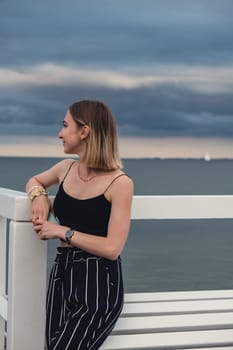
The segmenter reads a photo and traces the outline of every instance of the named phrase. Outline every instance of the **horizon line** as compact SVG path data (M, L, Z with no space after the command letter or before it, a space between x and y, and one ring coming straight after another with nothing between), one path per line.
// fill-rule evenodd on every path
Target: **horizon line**
M139 137L133 136L125 137L119 137L119 147L120 157L123 159L139 159L143 158L154 159L201 159L206 158L206 160L211 159L233 159L233 139L215 138L174 137ZM0 156L3 157L44 157L65 158L75 156L64 154L62 145L60 140L57 138L45 136L7 136L3 137L0 137Z

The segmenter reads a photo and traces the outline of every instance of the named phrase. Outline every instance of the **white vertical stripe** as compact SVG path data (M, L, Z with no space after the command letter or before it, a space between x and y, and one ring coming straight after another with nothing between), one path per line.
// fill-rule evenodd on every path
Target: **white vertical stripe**
M70 271L70 290L68 298L69 302L71 299L71 297L73 293L73 264Z
M119 260L117 260L117 283L118 281L117 288L117 294L114 305L112 309L112 312L111 312L107 315L106 320L107 321L112 314L114 311L115 313L115 308L118 302L119 297L120 281L120 275Z
M62 281L61 289L62 287L61 294L62 292L60 307L60 315L59 326L61 326L63 319L64 321L65 315L63 306L63 302L61 301L64 301L64 281Z
M107 274L107 279L106 283L107 281L107 287L106 285L107 289L107 298L106 303L107 307L106 308L105 315L108 313L109 305L110 289L110 280L109 271Z
M93 275L95 272L96 290L96 297L95 312L93 314L88 327L87 327L85 332L80 342L78 349L79 349L83 341L83 339L85 339L87 333L90 327L91 327L94 320L96 314L99 308L98 302L99 292L99 261L100 260L96 259L95 264L96 266L95 271L93 268L91 272L92 274L91 278L92 277L94 277Z
M49 288L50 286L49 292L50 292L48 296L49 300L48 298L49 316L49 318L47 314L47 316L49 320L49 339L51 339L51 330L52 316L53 312L54 294L54 288L55 284L54 281L54 277L56 274L57 273L58 265L56 265L53 270L52 272L53 274L51 276L50 283Z

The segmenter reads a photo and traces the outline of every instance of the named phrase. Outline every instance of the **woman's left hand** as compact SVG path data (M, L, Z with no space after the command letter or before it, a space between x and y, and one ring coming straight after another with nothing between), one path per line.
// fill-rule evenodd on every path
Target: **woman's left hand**
M62 226L58 224L45 220L37 219L35 223L34 224L34 229L38 235L41 240L45 240L52 239L60 238L64 232L65 233L68 229L68 227Z

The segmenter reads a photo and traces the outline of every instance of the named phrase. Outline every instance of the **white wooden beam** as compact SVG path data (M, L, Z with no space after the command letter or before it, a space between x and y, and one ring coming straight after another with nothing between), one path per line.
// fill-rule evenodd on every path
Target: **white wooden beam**
M31 223L27 223L11 222L10 229L10 240L9 259L10 263L9 270L8 316L7 333L7 350L33 350L39 350L44 349L45 330L45 309L47 273L47 245L45 241L40 241L34 232Z
M139 196L135 195L133 199L132 215L132 219L214 219L233 218L233 195L210 195L200 196L198 195L188 196Z

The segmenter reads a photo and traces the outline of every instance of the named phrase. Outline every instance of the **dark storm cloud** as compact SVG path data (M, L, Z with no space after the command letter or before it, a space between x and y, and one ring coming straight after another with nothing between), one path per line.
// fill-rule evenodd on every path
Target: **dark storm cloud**
M10 100L6 100L1 103L0 124L10 125L20 122L21 127L17 126L17 130L22 132L24 127L26 131L30 131L30 124L33 134L42 131L48 133L56 133L61 126L67 108L73 101L88 98L103 100L107 102L111 107L119 126L120 134L125 135L172 136L180 135L201 136L233 136L233 93L224 94L216 93L200 93L170 85L165 84L148 88L124 89L114 89L97 87L61 86L53 86L49 88L45 86L25 89L23 93L29 97L25 102L20 96L18 92L14 98L15 104L8 108Z
M75 100L85 98L95 98L106 101L111 107L116 117L121 135L175 136L180 135L233 137L232 83L226 84L225 80L232 76L233 48L233 23L232 19L233 5L232 0L144 0L120 0L116 2L112 0L93 1L59 0L33 2L28 0L0 1L0 133L45 133L50 134L58 130L68 105ZM68 78L60 79L59 83L47 82L39 74L33 75L25 83L22 73L19 78L14 75L12 79L22 79L22 83L9 82L10 73L25 72L25 78L33 70L48 63L52 65L88 71L88 69L103 70L107 69L111 72L130 73L137 78L146 73L147 76L160 77L160 82L130 84L126 89L124 79L118 84L92 84L93 80L70 82ZM189 69L195 68L193 74L189 73L185 78L177 73L182 71L182 67ZM211 83L211 79L224 66L227 71ZM167 81L161 72L161 65L164 71L170 70ZM213 67L213 74L202 75L209 67ZM203 76L203 80L195 86L193 81ZM176 81L172 81L172 74L176 74Z

